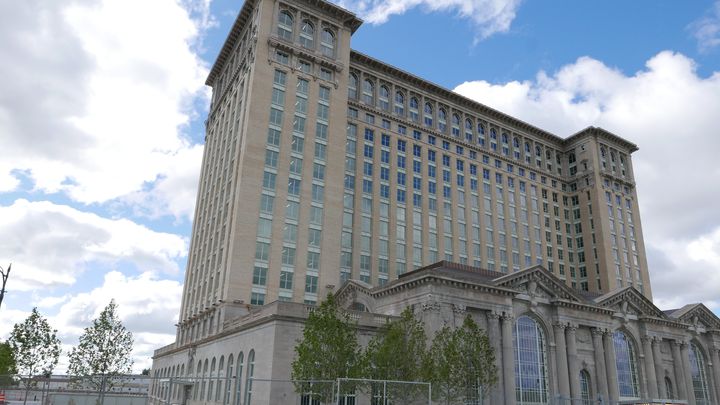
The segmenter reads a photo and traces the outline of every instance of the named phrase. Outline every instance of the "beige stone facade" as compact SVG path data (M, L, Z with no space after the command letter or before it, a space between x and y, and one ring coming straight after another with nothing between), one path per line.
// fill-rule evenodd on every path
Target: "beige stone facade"
M703 328L680 312L665 315L653 306L631 157L637 146L601 128L589 127L565 139L351 49L351 36L363 22L351 13L323 0L246 0L206 81L213 93L176 342L156 353L153 371L157 376L218 376L233 377L226 366L232 353L236 364L242 348L245 364L250 349L262 363L257 372L266 379L287 378L293 343L302 329L303 313L328 293L365 290L368 310L379 317L396 315L405 305L435 305L429 290L452 288L444 283L409 289L408 281L428 272L414 270L445 260L460 279L460 268L493 276L473 287L445 292L437 308L467 308L487 329L503 356L501 387L492 397L511 403L514 379L507 375L512 347L506 340L517 324L513 320L528 313L545 334L548 380L542 401L579 394L579 385L604 398L622 399L614 387L613 332L626 331L625 350L635 345L637 389L632 398L658 398L667 376L679 398L689 398L685 360L690 346L704 355L709 392L717 399L717 320L701 305L687 309L705 320ZM240 404L244 394L223 388L225 393L192 392L195 401ZM519 277L543 277L527 291L498 284ZM422 311L431 331L446 320ZM363 325L372 334L372 322Z
M692 304L676 310L662 311L631 286L602 295L574 290L540 266L505 274L448 262L440 262L408 273L382 287L373 287L363 282L352 280L342 286L336 294L340 302L357 321L360 341L365 344L377 328L410 307L424 323L429 337L445 325L458 326L468 313L488 334L496 354L499 382L486 399L492 404L572 404L590 404L647 403L652 400L664 403L717 404L720 397L720 320L702 304ZM195 382L192 390L184 394L178 385L170 393L157 386L150 390L157 404L168 398L175 403L200 404L299 404L288 379L296 341L301 338L303 323L313 306L306 304L276 301L261 307L249 307L247 312L226 325L224 332L196 343L182 346L169 346L156 352L153 370L156 376L182 378ZM220 394L209 388L210 379ZM252 369L247 358L252 352Z
M312 303L350 278L381 286L405 272L443 259L508 273L541 263L571 287L592 292L606 292L632 285L651 299L651 295L631 160L636 145L599 128L588 128L564 139L350 49L351 36L362 22L349 12L324 1L247 0L207 80L213 94L177 338L179 343L191 342L220 332L243 304L260 305L278 300Z

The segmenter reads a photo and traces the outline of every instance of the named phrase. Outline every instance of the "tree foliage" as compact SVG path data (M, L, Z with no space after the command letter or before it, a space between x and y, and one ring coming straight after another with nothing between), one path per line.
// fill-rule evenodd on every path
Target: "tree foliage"
M69 356L68 374L82 376L113 375L129 373L133 364L130 356L133 344L133 338L131 332L124 327L117 314L117 305L113 299L111 301L89 327L85 328L84 333L80 336L78 346L74 347ZM99 386L102 379L87 379L91 385Z
M38 313L37 308L33 308L32 312L24 322L15 325L7 342L14 356L16 371L23 375L31 376L42 375L50 375L58 362L61 351L60 342L56 335L58 331L51 328L47 320Z
M335 380L339 378L355 378L359 376L360 366L360 350L357 340L355 328L351 322L348 314L342 311L333 295L329 294L325 300L311 312L305 324L302 338L295 347L295 357L292 363L292 380ZM299 383L295 385L297 391L302 392L312 391L321 402L328 402L332 400L333 391L331 384L317 384L313 386Z
M453 329L447 326L443 328L438 332L433 340L429 354L429 359L431 364L429 378L433 385L433 394L447 404L479 398L480 394L485 395L497 382L497 370L494 363L495 355L486 334L478 326L469 314L465 319L461 327Z
M424 381L427 358L427 340L422 321L414 317L411 307L407 307L401 314L399 319L386 325L370 342L364 354L365 373L368 378L379 380L406 381ZM399 384L393 384L387 394L391 401L400 403L404 402L411 403L425 393L427 388L421 385Z
M11 376L17 373L17 370L14 353L11 347L8 342L0 343L0 387L7 386L13 384L13 380Z

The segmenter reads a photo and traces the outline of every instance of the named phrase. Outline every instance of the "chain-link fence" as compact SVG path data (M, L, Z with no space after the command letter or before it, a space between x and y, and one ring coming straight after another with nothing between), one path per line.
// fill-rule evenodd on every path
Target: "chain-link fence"
M0 380L0 401L5 403L1 405L147 405L148 399L148 389L152 382L150 376L140 375L98 376L81 377L69 376L41 376L1 375Z
M329 405L430 405L432 392L429 383L398 381L342 378L335 380L284 380L262 379L253 378L249 383L243 397L243 404Z

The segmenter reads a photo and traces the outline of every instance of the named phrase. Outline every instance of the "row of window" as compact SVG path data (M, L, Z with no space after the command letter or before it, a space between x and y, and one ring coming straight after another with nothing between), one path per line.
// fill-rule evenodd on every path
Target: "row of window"
M174 400L182 400L184 394L183 389L184 385L176 384L171 385L164 382L163 379L170 378L180 378L189 379L195 382L192 386L188 399L195 401L220 403L224 405L235 405L250 404L253 396L253 379L255 368L255 350L250 350L247 357L247 364L244 366L244 354L241 350L236 359L232 353L227 358L227 366L225 362L225 355L220 356L217 362L215 356L211 359L199 360L194 371L191 363L186 375L184 364L165 368L155 371L151 395L163 400L170 398ZM243 379L243 370L245 374Z
M449 117L444 107L435 108L433 102L428 101L423 105L422 116L422 123L427 127L442 133L448 133L449 127L451 135L466 142L488 148L497 153L533 164L552 173L557 166L557 173L562 175L562 166L561 153L541 144L527 140L523 141L519 136L512 136L503 131L499 133L495 128L486 129L487 124L478 120L476 124L471 118L462 119L460 114L454 113ZM374 80L365 78L360 89L358 77L355 73L351 73L349 79L349 99L360 99L367 105L376 106L382 110L390 112L391 107L389 86L381 85L376 93ZM394 114L401 117L406 117L406 101L403 91L397 90L394 96L392 106ZM414 122L420 122L420 114L418 97L412 95L407 105L407 117ZM570 163L574 162L574 152L570 152L567 157Z
M517 405L525 405L550 404L548 392L548 362L545 336L540 324L529 316L522 316L516 320L513 332ZM615 353L615 365L617 372L617 381L620 397L627 399L640 397L638 377L638 354L634 345L623 331L615 331L612 336ZM691 343L688 352L693 389L697 404L710 404L710 400L704 356L696 344ZM580 383L582 404L592 405L594 396L590 392L590 374L583 369L578 376ZM670 378L664 377L665 398L674 399L675 395Z
M310 50L316 50L317 37L319 34L320 51L322 55L331 58L335 57L335 50L336 36L333 30L329 28L322 28L319 32L316 28L316 23L307 18L300 20L299 25L299 31L297 31L296 23L291 11L287 10L281 10L278 15L277 36L282 39L291 42L297 42L303 47Z

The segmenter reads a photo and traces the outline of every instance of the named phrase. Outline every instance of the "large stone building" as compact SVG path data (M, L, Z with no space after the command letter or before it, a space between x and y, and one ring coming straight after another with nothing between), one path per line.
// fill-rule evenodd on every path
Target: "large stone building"
M438 310L424 313L430 331L443 320L446 308L463 308L489 329L501 359L502 384L492 395L503 403L545 403L559 396L601 395L604 399L645 398L673 397L716 397L720 321L702 305L666 314L653 306L631 160L636 145L602 129L590 127L564 139L350 49L351 36L362 23L354 14L322 0L246 0L206 82L213 90L200 183L176 342L156 352L153 372L158 376L215 377L218 384L193 387L192 401L240 404L252 391L242 378L286 379L292 351L307 310L328 292L359 295L372 315L362 327L371 334L375 320L395 315L407 305ZM536 340L539 376L531 388L512 359L518 348L511 336L529 332ZM233 365L245 361L244 377L233 376ZM269 391L255 394L258 403L269 403Z

